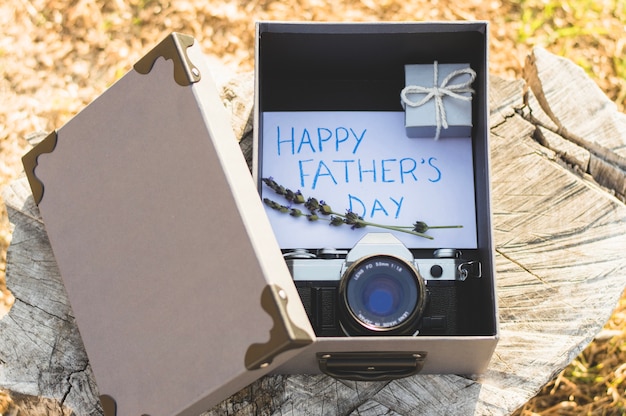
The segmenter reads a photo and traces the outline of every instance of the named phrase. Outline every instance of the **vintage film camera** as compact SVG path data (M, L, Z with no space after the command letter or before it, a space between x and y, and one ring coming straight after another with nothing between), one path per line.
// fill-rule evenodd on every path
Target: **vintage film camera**
M464 280L481 277L481 262L461 259L461 251L453 249L436 249L430 258L416 258L396 237L388 233L368 233L350 251L323 249L316 255L307 250L297 250L284 253L287 263L314 330L318 336L419 335L457 335L468 332L469 328L464 319L471 293L464 293Z

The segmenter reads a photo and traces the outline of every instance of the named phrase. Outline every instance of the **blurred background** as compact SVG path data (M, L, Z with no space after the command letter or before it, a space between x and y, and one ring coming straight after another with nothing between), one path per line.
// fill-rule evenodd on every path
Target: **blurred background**
M135 62L172 30L195 36L206 53L217 57L234 72L252 71L254 62L254 21L259 20L320 21L413 21L436 20L486 20L490 22L490 74L519 80L526 56L534 46L543 46L552 53L569 58L585 70L622 112L626 109L626 0L347 0L64 0L3 0L0 4L0 72L0 189L23 172L20 159L29 146L26 138L58 128L130 69ZM623 296L611 319L596 340L534 398L516 412L518 416L541 415L626 415L626 300ZM6 313L15 301L4 281L7 248L12 237L4 203L0 197L0 316ZM0 416L10 399L0 390Z

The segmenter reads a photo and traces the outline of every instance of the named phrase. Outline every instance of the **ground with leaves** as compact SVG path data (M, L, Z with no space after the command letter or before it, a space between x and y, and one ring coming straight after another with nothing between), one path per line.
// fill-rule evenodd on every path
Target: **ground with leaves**
M119 78L146 52L169 32L178 31L192 35L198 39L206 53L215 55L234 68L248 71L253 65L254 20L358 21L487 20L491 22L491 40L490 73L509 78L520 78L524 59L533 46L542 45L555 54L566 56L585 69L623 112L626 106L626 2L621 0L468 0L461 2L446 0L349 0L342 2L330 0L115 0L8 0L0 4L0 25L3 29L0 47L0 188L4 186L22 172L20 158L28 146L26 139L29 135L47 132L59 127ZM518 411L518 415L626 414L626 300L622 299L621 303L600 337L534 399ZM15 301L4 285L5 257L11 234L4 205L0 199L0 316ZM9 398L0 391L0 414L4 414Z

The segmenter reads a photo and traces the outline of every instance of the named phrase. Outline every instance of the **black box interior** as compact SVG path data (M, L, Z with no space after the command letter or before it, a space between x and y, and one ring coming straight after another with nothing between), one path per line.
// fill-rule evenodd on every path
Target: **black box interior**
M495 276L491 230L488 127L488 59L487 24L483 22L427 23L298 24L263 22L258 25L257 64L257 104L259 113L274 111L403 111L400 100L400 92L405 86L404 64L460 63L468 63L477 74L473 87L476 91L472 103L472 140L475 182L478 241L478 249L471 254L482 262L483 277L467 285L470 300L464 311L469 320L468 331L461 335L495 335L497 331L496 311L494 294ZM257 130L262 131L262 117L258 118ZM259 154L259 166L263 155Z

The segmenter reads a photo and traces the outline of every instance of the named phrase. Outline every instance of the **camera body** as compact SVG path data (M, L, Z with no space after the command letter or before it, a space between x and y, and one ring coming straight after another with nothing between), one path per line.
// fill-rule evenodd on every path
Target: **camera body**
M467 277L481 277L480 262L462 259L460 251L453 249L437 249L430 258L415 258L411 251L390 233L368 233L350 250L321 249L316 255L306 250L296 250L285 253L287 264L314 330L317 336L420 335L457 335L466 332L462 319L466 301L462 288Z

